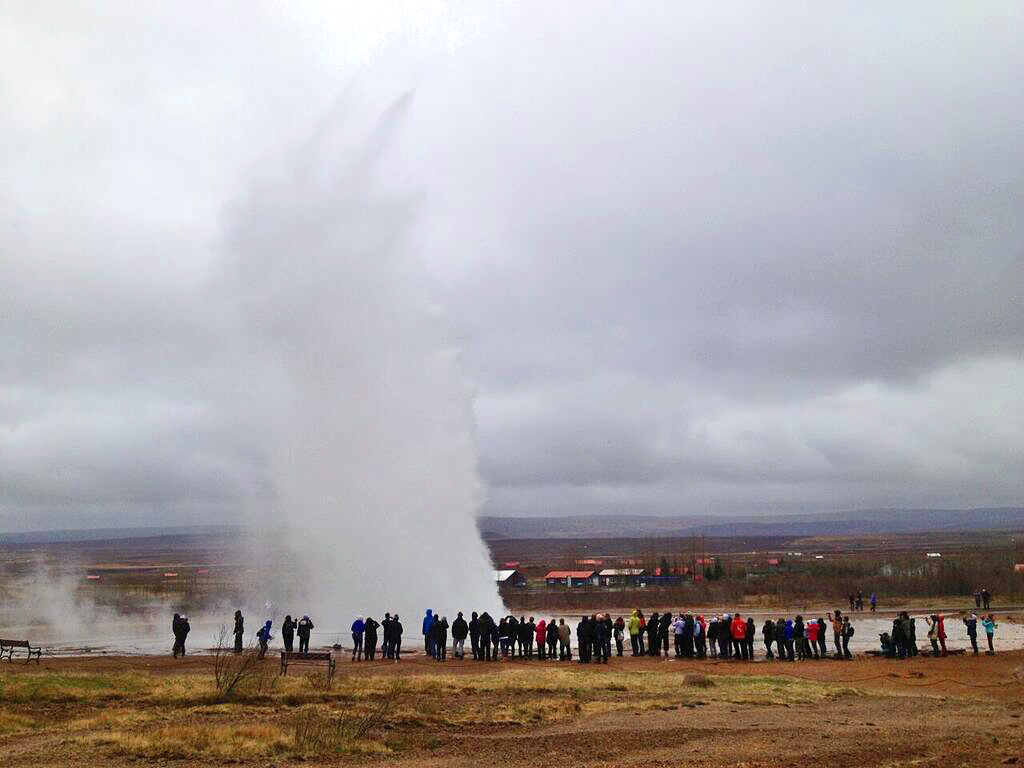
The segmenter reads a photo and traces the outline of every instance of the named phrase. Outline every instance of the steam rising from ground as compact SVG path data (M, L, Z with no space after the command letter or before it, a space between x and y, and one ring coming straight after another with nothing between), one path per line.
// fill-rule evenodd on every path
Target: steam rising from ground
M55 636L62 638L94 638L115 622L118 613L78 594L81 577L76 571L50 564L38 560L27 573L9 580L5 587L5 599L0 606L0 625L4 628L38 626L51 628ZM33 636L32 640L39 641L38 636Z
M307 141L263 163L253 187L231 205L226 218L226 263L220 288L234 313L238 379L227 398L253 448L265 458L267 487L254 489L249 509L254 525L284 530L282 546L260 554L258 582L278 615L308 613L331 627L347 626L354 616L399 611L408 622L429 607L445 613L500 608L488 556L474 521L483 496L477 472L470 390L459 374L454 351L445 346L443 324L420 289L423 266L406 236L416 202L388 195L375 185L375 169L412 99L408 94L368 120L350 93Z

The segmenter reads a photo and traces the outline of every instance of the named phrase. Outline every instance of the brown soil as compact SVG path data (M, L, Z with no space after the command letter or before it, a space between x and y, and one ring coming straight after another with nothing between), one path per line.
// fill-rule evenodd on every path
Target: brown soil
M664 706L631 710L628 704L615 710L573 715L548 724L500 723L435 727L408 717L387 725L386 740L393 751L386 755L363 754L308 760L260 758L241 763L252 765L345 764L419 766L464 766L474 763L503 766L694 766L939 766L1024 764L1024 650L996 655L895 661L861 657L851 662L725 663L622 659L605 666L570 666L579 677L662 671L677 678L681 698L665 697ZM181 765L220 765L224 759L153 760L109 753L63 737L59 729L0 735L0 766L124 766L164 762ZM418 656L400 663L340 664L340 691L359 686L361 680L377 676L462 675L505 675L514 670L532 670L542 682L547 669L563 665L505 661L490 665L470 662L437 664ZM210 658L197 656L182 660L153 657L109 657L45 660L40 671L59 674L143 672L158 677L208 673ZM739 702L712 695L715 676L767 676L794 678L834 690L837 695L823 700ZM99 701L40 704L54 720L78 717L105 705ZM498 692L468 689L456 696L477 697L482 711L499 705ZM3 677L39 674L35 665L4 665ZM0 699L0 707L27 715L40 713L30 702L6 707ZM166 714L165 719L186 721L194 715L185 706ZM221 723L251 722L252 712L242 716L222 715ZM711 690L683 677L703 674L712 680ZM447 702L424 702L424 706L445 707Z

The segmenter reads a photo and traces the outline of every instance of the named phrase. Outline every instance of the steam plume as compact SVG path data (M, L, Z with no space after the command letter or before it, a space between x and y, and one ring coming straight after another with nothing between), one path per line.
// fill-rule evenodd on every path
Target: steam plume
M411 94L404 95L370 123L360 122L353 95L347 94L336 110L303 144L265 162L250 190L232 205L226 219L224 288L236 313L241 398L233 402L254 446L266 459L269 494L254 493L255 523L285 530L287 542L263 560L259 578L269 596L296 612L318 614L324 624L346 626L354 615L400 610L407 622L427 608L445 611L500 608L488 558L474 521L481 499L469 391L457 368L455 352L445 346L443 325L421 288L423 269L407 237L415 206L412 200L389 197L374 184L378 162L410 106Z

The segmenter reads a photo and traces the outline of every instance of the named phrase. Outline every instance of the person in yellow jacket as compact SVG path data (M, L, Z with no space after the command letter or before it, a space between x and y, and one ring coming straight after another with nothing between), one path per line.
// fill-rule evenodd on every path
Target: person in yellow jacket
M638 610L634 610L631 615L627 624L628 633L630 637L632 656L636 657L640 654L639 637L643 625L639 615Z

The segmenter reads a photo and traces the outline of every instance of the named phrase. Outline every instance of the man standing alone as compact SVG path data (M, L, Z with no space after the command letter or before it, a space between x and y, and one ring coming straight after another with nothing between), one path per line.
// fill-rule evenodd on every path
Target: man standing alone
M242 652L244 628L244 618L240 610L236 610L234 617L234 627L233 631L234 641L234 653L238 654Z

